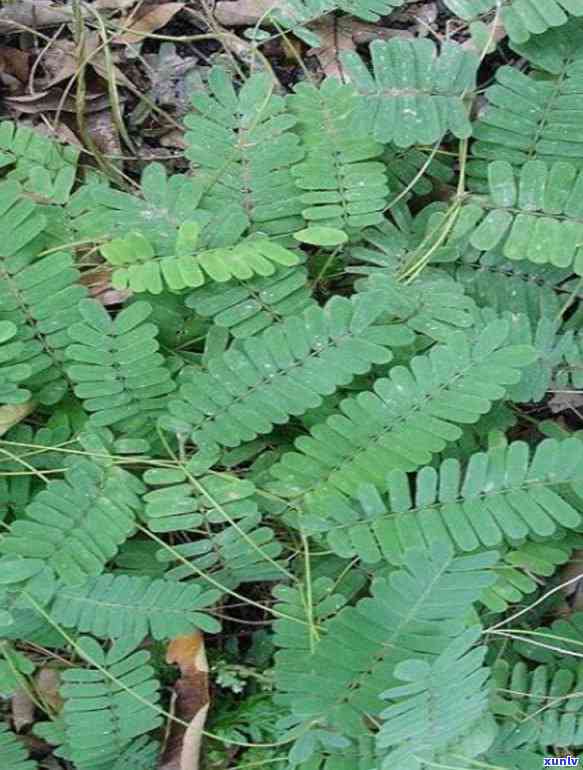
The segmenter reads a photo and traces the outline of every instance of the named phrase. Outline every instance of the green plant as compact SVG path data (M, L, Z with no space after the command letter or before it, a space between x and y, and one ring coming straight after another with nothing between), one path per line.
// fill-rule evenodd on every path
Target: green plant
M34 770L35 766L34 762L28 760L25 748L20 744L15 736L10 730L7 724L0 725L0 757L5 766L11 768L11 770Z
M485 111L471 110L484 82L481 56L451 40L396 39L340 56L345 80L306 78L284 93L266 70L239 77L213 67L186 120L185 155L192 173L169 174L159 162L146 166L132 193L78 167L77 154L12 123L0 123L0 522L0 691L35 690L41 650L56 655L63 708L37 703L48 717L34 729L75 770L151 770L159 759L164 717L173 719L163 645L176 637L204 631L219 700L210 711L207 766L222 769L274 763L300 770L528 769L548 755L583 749L579 664L583 619L565 609L562 568L579 559L583 543L583 433L576 399L583 384L583 190L581 89L583 28L575 0L504 0L498 14L512 41L485 92ZM397 0L292 2L265 14L275 36L296 34L313 43L312 21L338 10L372 22L403 4ZM0 727L0 765L10 770L32 770L36 765L7 725ZM462 20L492 22L496 3L489 0L446 1ZM117 291L117 305L106 307L85 288L96 265Z
M269 7L259 22L270 24L280 29L291 30L299 37L312 45L320 45L320 39L316 32L309 27L310 23L318 20L323 16L334 12L338 10L367 21L378 21L381 16L389 14L403 4L404 0L290 0L285 6L281 7L275 2Z
M540 35L550 29L563 26L568 20L570 15L577 17L583 15L583 8L574 0L528 0L505 0L501 3L497 0L445 0L447 7L463 19L468 21L499 8L501 20L508 32L511 39L519 43L524 42L529 39L531 35Z
M407 41L395 39L389 42L374 41L370 47L373 75L358 56L350 52L343 55L343 63L351 80L361 95L357 116L360 126L366 128L378 142L393 143L398 147L409 147L415 144L432 144L441 140L448 130L461 139L471 135L471 127L463 100L466 93L474 88L478 61L476 57L454 44L445 43L438 54L435 44L428 40Z
M0 126L0 168L8 170L7 177L20 181L26 189L49 202L56 204L63 204L67 202L76 179L76 168L80 152L73 146L61 146L27 127L17 125L8 121L1 121Z
M149 732L160 724L161 718L148 704L157 705L157 692L159 684L154 677L154 670L148 663L150 658L149 653L143 650L133 651L132 638L114 644L106 655L95 640L89 637L80 637L78 647L86 661L90 664L88 668L73 668L63 673L61 692L67 702L63 711L65 744L65 752L82 770L109 768L137 737ZM132 693L139 695L141 702Z

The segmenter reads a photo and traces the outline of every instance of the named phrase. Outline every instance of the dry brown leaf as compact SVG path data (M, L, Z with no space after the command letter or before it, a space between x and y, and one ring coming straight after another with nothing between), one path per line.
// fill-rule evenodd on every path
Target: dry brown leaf
M108 61L100 39L97 33L90 33L85 36L83 43L84 56L87 63L102 79L108 82L112 76L117 85L121 85L132 88L132 83L121 71L115 64L116 58L115 52L110 52L110 64L108 67Z
M277 8L281 8L282 3L278 0L221 0L215 4L214 16L218 23L227 26L245 26L253 24L265 17L268 12Z
M18 79L13 76L9 74L4 72L0 68L0 83L4 88L8 92L12 94L17 95L21 93L23 89L22 85Z
M27 84L30 70L30 57L29 53L13 47L0 47L0 72L10 74L23 84Z
M561 594L564 600L554 611L558 617L567 618L573 613L583 610L583 550L575 550L571 555L569 561L561 567L558 573L558 578L559 584L570 583L562 587Z
M106 306L116 305L128 299L131 295L130 290L116 290L111 287L111 269L104 268L99 270L94 270L81 276L80 282L88 288L90 295Z
M118 67L112 64L109 71L108 68L104 52L99 52L91 58L89 63L98 75L106 81L109 81L110 71L113 76L117 85L132 87L132 81L125 76Z
M219 0L215 6L214 16L219 23L225 26L246 26L254 24L269 15L269 11L282 8L283 3L279 0ZM353 38L357 44L368 42L374 39L387 39L397 36L411 38L415 35L404 30L387 28L377 25L359 21L349 17L337 17L342 24L349 25L352 29Z
M199 66L197 57L184 57L179 55L174 44L170 43L163 43L160 47L159 52L154 54L145 54L143 58L148 63L151 88L149 97L159 105L172 107L174 114L183 115L191 109L191 97L196 84L200 81L200 87L202 87L202 78L194 72Z
M424 3L413 6L413 19L416 23L417 32L420 37L426 37L436 28L434 26L438 16L438 10L435 2L426 2Z
M189 635L176 637L168 646L166 661L171 664L178 664L182 675L174 687L174 705L176 716L190 723L188 729L173 721L169 736L160 761L159 770L198 770L203 730L209 706L208 670L203 635L199 631Z
M48 125L44 122L40 122L36 123L29 119L24 119L20 121L20 125L26 125L38 132L60 143L73 145L79 148L83 148L82 144L71 128L64 123L60 123L56 126L52 126Z
M76 109L75 98L69 97L63 101L60 93L55 92L43 92L30 96L6 97L4 101L11 110L16 113L35 114L60 110L67 112L75 113ZM98 112L109 106L109 97L101 94L95 94L93 95L88 95L84 107L84 112L89 113Z
M581 391L571 390L557 390L550 399L548 404L553 414L557 414L574 409L575 412L583 407L583 394Z
M131 292L126 290L117 290L109 287L94 297L104 306L107 307L121 304L131 296Z
M55 43L48 48L42 59L43 68L47 73L47 77L38 83L42 88L47 89L77 74L80 68L79 47L72 41L63 40ZM101 42L96 33L91 33L86 35L83 41L83 56L88 65L93 68L98 75L107 81L110 75ZM118 84L126 85L130 82L117 66L112 62L110 71Z
M34 722L35 705L27 691L23 688L15 690L11 698L11 716L16 731L18 732Z
M17 31L23 27L38 28L63 24L73 20L73 14L71 8L55 3L50 0L19 0L17 2L4 5L0 10L0 33L5 34ZM81 11L84 16L88 13L82 7Z
M47 88L71 77L76 74L79 68L79 60L77 46L73 41L63 40L59 40L54 42L46 51L42 59L42 65L46 75L41 82L41 88Z
M562 567L560 571L560 581L561 583L569 581L579 577L583 578L583 550L575 550L571 555L569 562ZM575 582L565 588L564 591L566 595L570 595L576 592L579 584Z
M328 76L337 77L344 81L348 80L346 79L340 59L340 54L347 51L355 51L357 45L376 39L389 39L393 37L412 37L412 35L402 30L386 28L360 22L349 17L341 17L327 16L311 25L311 29L317 34L322 42L321 46L310 49L308 53L317 57L324 75Z
M350 24L352 31L353 40L357 45L361 45L370 42L375 39L386 40L396 37L400 37L406 39L414 39L414 34L403 29L383 27L368 23L350 19Z
M23 93L28 81L30 66L30 57L28 53L12 47L0 47L0 82L9 93L13 95L18 95Z
M97 151L107 158L110 164L119 170L123 170L123 162L121 158L123 154L119 133L110 109L106 109L99 112L87 116L86 121L86 129L94 144Z
M93 7L99 10L127 10L136 4L137 0L95 0Z
M23 404L11 405L5 405L0 407L0 436L3 436L10 428L19 423L33 412L36 407L36 402L32 401L29 401Z
M317 24L313 24L312 28L320 38L322 45L311 49L307 52L316 56L320 64L324 76L336 77L345 81L344 71L339 56L343 52L356 50L350 25L335 17L328 16L321 19Z
M38 671L35 677L35 684L37 692L44 703L48 705L56 715L61 712L63 704L63 700L59 693L59 689L61 682L60 672L57 669L46 666L42 666Z
M184 8L185 3L168 2L164 4L160 4L150 9L143 15L134 21L126 32L115 38L112 42L130 44L138 43L145 39L149 34L163 27L180 11Z
M184 133L176 129L175 129L160 137L160 145L163 147L186 149L188 145L184 137Z

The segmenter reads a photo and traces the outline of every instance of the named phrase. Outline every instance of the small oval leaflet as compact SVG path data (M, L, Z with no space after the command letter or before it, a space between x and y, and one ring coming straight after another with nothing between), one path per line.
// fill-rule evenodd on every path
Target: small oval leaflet
M326 247L333 247L341 245L348 241L348 235L343 231L336 228L323 226L316 226L302 229L294 234L294 238L300 242L312 245Z

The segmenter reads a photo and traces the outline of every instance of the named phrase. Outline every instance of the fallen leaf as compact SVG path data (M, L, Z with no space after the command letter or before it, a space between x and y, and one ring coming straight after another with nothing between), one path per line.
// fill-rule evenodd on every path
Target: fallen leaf
M176 637L169 644L166 657L167 663L179 665L181 676L174 686L174 699L175 713L181 720L190 722L188 729L173 721L169 736L160 761L159 770L198 770L202 734L209 706L208 671L203 635L199 631L189 635Z
M27 691L23 688L19 688L13 694L11 698L11 714L16 733L34 722L35 705Z
M132 88L132 83L121 71L115 64L115 54L110 51L109 64L97 33L90 33L85 36L83 46L84 54L87 64L102 78L108 83L112 76L117 85L121 85Z
M136 4L137 0L96 0L93 4L94 8L101 10L127 10L132 6Z
M130 290L117 290L112 288L111 283L111 270L107 269L103 269L86 273L81 276L80 282L87 287L91 296L95 298L105 306L117 305L123 302L131 296Z
M160 145L164 147L185 149L189 146L184 137L184 133L176 129L174 129L160 138Z
M9 94L18 95L23 93L28 82L30 67L30 56L28 52L21 51L20 49L5 46L0 48L0 83Z
M59 688L61 684L60 672L56 669L44 665L37 673L35 677L35 683L37 692L44 703L48 705L56 715L61 712L63 705L63 700L59 692Z
M79 148L83 148L82 144L71 128L64 123L60 123L56 126L48 125L44 122L35 123L30 119L24 119L20 121L20 125L26 125L38 132L62 144L71 144Z
M5 103L16 113L35 114L60 110L67 112L75 113L76 109L75 98L69 97L63 101L60 93L54 91L52 92L43 92L28 96L8 97L4 99ZM109 105L109 99L107 95L99 94L87 95L87 97L84 109L86 113L101 111Z
M250 26L262 20L266 20L272 10L282 10L284 4L279 0L219 0L215 6L214 15L217 21L224 26ZM376 39L389 39L396 36L407 38L414 38L413 34L402 29L394 29L359 21L346 15L345 17L336 17L336 21L345 27L351 27L353 38L357 45ZM316 29L314 24L309 27ZM330 17L323 17L322 21Z
M0 47L0 71L11 75L23 84L27 84L30 70L30 57L28 53L19 49L11 47Z
M43 57L42 61L43 67L46 72L46 77L38 81L39 85L44 89L48 89L56 84L77 74L80 67L79 47L73 42L66 40L59 40L48 48ZM112 60L110 73L98 33L90 33L85 35L83 42L83 57L89 67L93 68L98 75L107 81L111 73L115 78L118 84L125 85L131 83L119 68L115 66L113 53L110 57Z
M583 407L583 394L581 391L573 390L557 390L549 400L548 404L553 414L557 414L566 411L573 410L571 409L577 410Z
M583 550L575 550L571 555L568 563L561 568L558 574L559 583L571 582L561 590L567 602L567 607L561 608L560 614L563 616L583 610Z
M356 50L350 26L342 22L338 17L327 16L311 26L321 40L321 46L309 49L308 53L316 56L320 64L324 76L335 77L345 81L343 68L339 57L341 53Z
M37 28L60 25L73 20L72 8L46 0L19 0L18 2L4 5L0 10L0 33L6 34L19 31L24 27ZM80 13L87 15L87 11L82 8Z
M103 306L107 307L120 304L127 300L131 296L131 292L122 290L116 290L111 288L105 290L96 296L96 298Z
M0 436L3 436L10 428L19 423L34 411L37 403L32 400L22 404L12 405L5 405L0 407Z
M144 58L149 66L149 73L151 84L149 96L156 104L173 107L176 114L184 114L191 109L191 98L194 90L203 90L202 79L193 72L199 66L196 57L182 57L177 52L176 47L173 43L163 42L157 54L146 54ZM201 83L192 83L193 77Z
M38 81L41 88L48 88L75 75L79 69L79 63L78 50L76 45L73 41L63 40L58 40L48 47L42 59L42 65L45 72L45 77Z
M93 140L100 151L107 156L122 156L122 150L117 130L112 118L111 110L106 109L89 116L87 122L87 128Z
M326 16L317 22L313 23L310 27L321 40L321 45L310 49L308 53L317 57L324 75L340 78L341 80L346 81L340 59L340 54L346 51L356 51L356 46L378 38L386 40L395 37L411 38L413 35L403 30L387 28L361 22L349 17Z
M358 21L355 19L349 19L352 32L352 36L354 41L357 45L361 45L377 39L384 40L389 40L395 37L400 37L406 39L414 39L414 34L403 29L384 27L364 22Z
M413 9L413 18L416 23L417 32L419 37L426 37L433 30L438 14L438 10L435 2L426 2L419 5Z
M217 22L225 26L245 26L253 24L267 15L269 11L282 7L279 0L221 0L215 4L214 16Z
M112 42L130 44L138 43L145 39L149 34L163 27L180 11L184 8L185 3L168 2L168 3L157 5L133 22L126 32L115 38Z
M116 84L132 88L132 81L124 75L118 67L112 64L109 71L104 52L100 52L91 58L90 65L101 78L108 82L110 77L110 72L115 80Z

